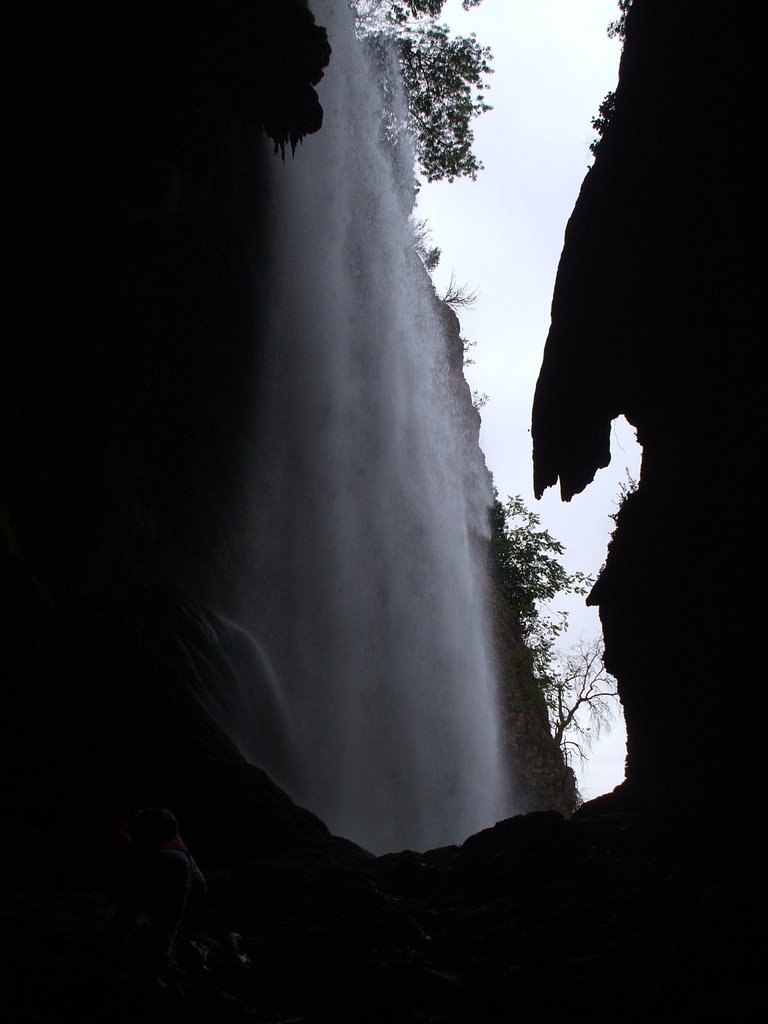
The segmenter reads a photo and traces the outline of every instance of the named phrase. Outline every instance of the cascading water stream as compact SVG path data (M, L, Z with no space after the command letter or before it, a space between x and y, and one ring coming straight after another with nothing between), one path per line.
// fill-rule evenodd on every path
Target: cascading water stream
M252 533L257 542L241 619L263 644L277 673L288 730L288 756L265 754L264 736L253 742L261 765L300 803L319 814L333 830L376 852L456 843L509 813L499 750L495 687L478 538L487 534L488 483L466 457L467 442L455 411L444 333L429 281L414 256L406 209L392 157L379 143L380 99L344 0L318 0L313 6L318 23L327 26L334 54L319 89L325 113L323 128L291 159L274 165L274 246L267 280L261 282L269 307L253 473ZM255 720L249 727L257 738L265 723Z

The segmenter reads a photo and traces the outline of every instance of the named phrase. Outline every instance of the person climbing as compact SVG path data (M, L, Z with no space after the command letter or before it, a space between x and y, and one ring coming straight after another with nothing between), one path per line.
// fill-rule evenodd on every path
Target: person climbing
M115 910L104 934L106 952L118 955L124 950L139 916L147 912L149 921L142 958L144 966L154 980L164 984L174 966L179 926L191 895L196 898L206 895L207 885L204 876L179 834L177 818L168 808L146 808L137 812L129 823L121 824L116 833L116 876L113 891Z

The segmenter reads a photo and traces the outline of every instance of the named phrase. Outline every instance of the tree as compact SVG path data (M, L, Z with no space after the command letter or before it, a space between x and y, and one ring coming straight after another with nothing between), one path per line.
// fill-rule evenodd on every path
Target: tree
M353 9L358 28L368 29L387 24L406 24L413 20L424 16L434 18L440 15L447 0L350 0L350 5ZM465 12L480 5L483 0L462 0L462 6Z
M501 503L496 492L490 512L491 534L491 575L505 602L514 614L521 638L531 652L534 673L542 686L549 676L555 654L555 643L567 626L567 611L550 612L548 603L560 595L585 594L594 581L582 572L568 573L558 559L564 552L563 545L540 527L540 517L528 510L520 496L509 497L505 503Z
M532 676L545 701L552 735L562 752L565 763L571 768L574 755L584 761L593 740L608 730L617 712L618 698L616 681L604 668L602 638L581 641L568 651L559 651L555 645L567 626L567 611L551 612L548 603L561 595L586 593L593 580L581 572L569 574L559 560L565 549L548 531L540 529L540 517L528 510L520 496L510 497L502 504L496 494L491 510L491 573L504 601L513 613L521 639L530 653Z
M460 284L457 281L454 272L451 272L449 281L440 300L455 309L471 308L477 300L479 293L479 288L472 289L468 283Z
M619 702L616 679L604 669L604 642L599 638L588 641L583 638L569 651L556 654L543 688L553 737L562 750L567 765L571 766L574 755L583 762L594 741L609 730L616 716Z
M598 114L592 119L591 124L599 136L590 145L590 150L594 157L597 153L603 136L609 124L615 108L615 91L609 91L604 98L599 107ZM632 0L617 0L620 12L619 18L608 25L607 32L609 38L619 38L623 45L626 33L626 23L629 10L632 5Z
M431 245L432 239L431 230L426 219L420 219L412 217L411 222L413 233L413 248L421 260L426 270L431 274L438 266L441 256L441 248Z
M490 74L491 50L479 44L473 34L467 37L451 37L447 26L434 23L417 32L403 36L400 43L401 65L408 101L409 126L414 139L421 171L429 182L445 179L450 182L462 176L475 180L483 166L472 150L474 135L471 126L472 119L491 109L485 101L483 76Z
M379 74L385 106L385 137L395 142L403 129L412 139L420 169L427 181L445 180L452 181L457 177L476 178L483 165L472 151L474 139L470 121L492 108L485 101L486 79L491 73L491 49L478 44L475 35L452 36L448 26L437 21L446 0L349 0L355 14L358 33L371 49ZM393 62L399 68L405 95L405 109L398 111L397 90L390 79ZM482 0L462 0L465 11L477 6Z
M604 98L599 107L598 113L591 121L592 126L598 134L598 138L593 141L590 145L590 151L595 157L601 144L602 138L613 114L615 106L615 91L609 91Z
M619 18L608 25L607 33L609 38L620 38L623 43L626 33L626 23L629 10L631 8L633 0L617 0L618 5L620 12Z

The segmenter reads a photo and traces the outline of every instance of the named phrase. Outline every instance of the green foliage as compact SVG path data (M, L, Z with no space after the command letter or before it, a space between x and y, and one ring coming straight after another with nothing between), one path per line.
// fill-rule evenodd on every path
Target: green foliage
M376 20L380 22L385 21L396 24L405 25L410 21L424 17L435 18L440 15L445 4L446 0L350 0L352 6L358 19L363 19L369 22ZM480 5L483 0L462 0L462 6L465 11Z
M610 514L610 518L617 523L621 509L629 497L638 490L639 482L631 476L628 467L625 467L625 480L619 482L619 494L616 503L616 512Z
M598 115L592 119L591 123L593 128L597 131L599 137L592 142L589 148L593 155L596 155L600 145L602 137L609 123L615 107L615 92L609 90L599 107Z
M608 38L617 38L624 39L626 31L626 24L628 12L632 5L633 0L617 0L620 11L620 17L615 21L610 23L607 30Z
M615 92L609 90L599 107L598 115L591 122L592 126L598 134L598 138L591 143L589 148L594 157L597 153L603 136L613 114L615 106ZM619 18L608 25L607 32L609 38L619 38L623 42L625 38L627 16L633 0L618 0L618 5L620 12Z
M479 44L474 36L452 36L447 26L436 22L446 0L350 0L356 19L358 31L376 55L385 103L385 137L394 143L403 128L413 141L420 170L428 181L444 180L453 181L457 177L476 178L483 165L471 150L475 138L470 124L474 118L491 109L485 100L486 79L491 73L492 50ZM391 84L388 57L394 49L404 87L407 110L402 125L394 101L396 92ZM464 0L465 11L477 6L482 0Z
M433 24L403 37L400 42L401 66L408 99L410 128L414 137L420 168L428 181L446 179L450 182L463 175L474 180L483 166L472 151L474 136L471 126L472 119L491 109L485 101L483 76L490 74L491 50L478 44L474 33L468 37L451 37L445 25Z
M552 613L547 610L548 603L560 595L585 594L594 580L580 572L569 574L558 559L565 553L563 545L540 527L540 517L528 510L520 496L509 497L505 503L500 502L497 493L490 511L491 533L491 570L494 581L507 605L515 615L521 638L531 651L534 673L542 685L547 681L553 663L555 643L567 626L567 611Z
M507 605L514 614L522 640L530 652L532 676L544 699L553 738L560 748L566 765L572 766L574 758L584 761L593 741L609 730L618 708L617 682L604 668L602 639L582 640L569 651L556 650L556 643L567 626L567 612L551 613L547 603L565 594L585 594L594 581L581 572L569 574L560 562L564 549L562 544L540 527L540 517L528 510L520 497L510 497L502 504L496 495L491 511L491 565L493 578ZM634 482L628 477L630 488Z
M431 244L432 240L431 230L426 219L419 219L411 217L411 224L414 237L413 248L421 260L426 270L431 274L438 266L441 256L441 249Z

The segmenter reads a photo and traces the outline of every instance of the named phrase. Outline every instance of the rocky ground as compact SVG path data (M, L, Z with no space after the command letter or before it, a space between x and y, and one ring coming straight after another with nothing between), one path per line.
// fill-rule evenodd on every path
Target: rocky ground
M111 911L95 846L4 823L2 953L5 1019L28 1024L71 1017L84 1021L250 1021L268 1024L359 1021L368 1024L482 1024L515 1018L524 1021L556 1014L578 1021L752 1020L768 1005L764 971L764 892L754 838L733 828L628 810L614 797L587 803L570 821L553 812L514 817L468 839L462 846L374 857L335 837L271 858L248 860L207 871L210 891L205 903L189 911L179 944L177 971L164 988L143 977L138 956L141 932L118 962L106 957L99 937Z

